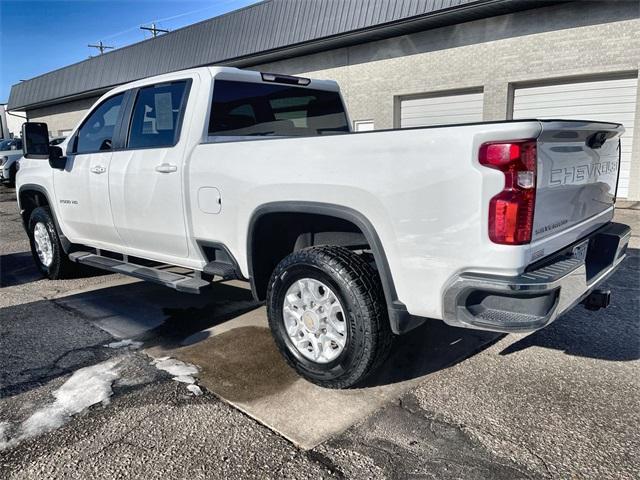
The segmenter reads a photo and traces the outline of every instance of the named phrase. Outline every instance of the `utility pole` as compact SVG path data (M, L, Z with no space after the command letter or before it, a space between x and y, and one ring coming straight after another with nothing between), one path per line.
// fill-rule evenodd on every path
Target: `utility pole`
M89 44L88 47L95 48L99 50L101 55L103 54L105 50L109 49L113 49L116 48L112 46L108 46L104 45L102 41L98 41L100 42L96 45L93 45Z
M167 33L170 31L169 30L157 28L155 23L151 23L151 27L143 26L138 27L142 30L144 30L151 31L152 35L154 38L158 36L158 33Z

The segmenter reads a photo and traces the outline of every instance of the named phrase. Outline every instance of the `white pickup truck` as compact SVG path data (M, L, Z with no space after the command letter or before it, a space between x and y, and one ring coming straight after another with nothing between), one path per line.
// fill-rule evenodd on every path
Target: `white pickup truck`
M51 280L72 275L74 262L150 280L184 292L199 293L214 281L233 279L249 280L255 297L265 302L275 341L286 360L304 377L326 387L343 388L356 385L385 360L394 336L408 331L432 317L453 326L505 332L526 332L544 327L580 301L595 309L607 306L610 292L596 288L623 260L631 229L612 222L620 157L621 124L562 120L524 120L353 133L336 82L218 67L202 67L150 78L117 87L102 97L62 145L50 148L45 124L24 124L25 153L17 177L19 205L37 266Z

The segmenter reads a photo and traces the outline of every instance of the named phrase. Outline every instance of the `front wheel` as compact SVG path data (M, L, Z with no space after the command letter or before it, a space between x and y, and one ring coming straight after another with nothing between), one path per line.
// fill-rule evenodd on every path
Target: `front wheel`
M393 338L390 327L380 280L376 271L360 256L343 247L319 246L300 250L291 254L281 261L272 274L267 294L267 300L269 323L277 346L287 362L303 377L316 384L332 388L349 388L361 382L374 371L387 357Z
M15 162L10 166L9 171L8 187L14 188L16 185L17 166L17 162Z
M75 266L67 257L62 247L49 207L38 207L31 213L28 224L28 232L32 254L35 262L38 268L43 275L53 280L67 278L73 275L76 271Z

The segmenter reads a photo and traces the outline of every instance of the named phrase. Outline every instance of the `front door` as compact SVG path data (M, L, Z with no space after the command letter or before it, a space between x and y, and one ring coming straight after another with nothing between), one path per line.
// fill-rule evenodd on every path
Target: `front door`
M124 149L113 153L109 174L109 183L112 212L117 231L132 255L154 258L158 256L184 258L189 256L185 223L183 193L183 166L184 142L179 142L180 128L186 102L188 81L182 80L140 88L136 92L126 145Z
M116 127L119 123L124 94L122 93L105 100L95 108L82 124L77 133L70 141L66 152L68 158L65 170L53 170L54 187L57 204L57 210L62 220L67 237L73 242L101 247L116 246L122 243L115 229L111 214L109 196L108 173L112 156L112 143Z

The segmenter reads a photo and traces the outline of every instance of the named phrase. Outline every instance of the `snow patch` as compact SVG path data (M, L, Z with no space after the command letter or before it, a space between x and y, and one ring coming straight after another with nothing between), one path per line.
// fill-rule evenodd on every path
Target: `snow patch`
M152 365L159 369L167 372L173 376L176 377L180 376L195 375L198 373L198 368L194 365L186 363L176 359L164 357L161 359L153 360Z
M179 360L168 357L161 357L150 363L159 369L167 372L173 376L173 380L179 382L187 384L186 388L193 394L197 396L202 394L202 390L195 384L196 380L194 377L198 372L199 370L197 366L183 362Z
M139 341L135 341L131 339L124 339L122 340L117 342L113 342L106 345L104 346L108 348L117 349L127 347L131 348L132 349L137 349L141 347L143 343Z
M199 396L203 393L199 386L198 386L194 384L188 384L186 388L196 396Z
M173 376L173 380L177 381L182 383L191 384L195 383L195 379L193 376L187 375L182 375L174 377Z
M112 384L119 376L117 366L120 361L119 359L112 359L104 362L77 370L59 389L53 392L54 402L36 411L19 426L17 433L12 439L8 439L6 433L9 426L8 422L0 423L0 451L10 447L23 440L34 437L42 433L58 428L68 422L72 416L81 412L91 406L98 403L107 404L112 393Z

